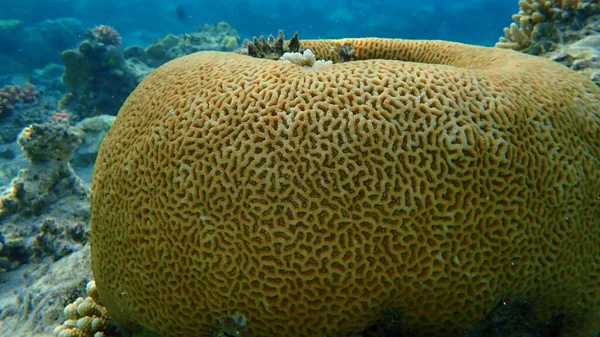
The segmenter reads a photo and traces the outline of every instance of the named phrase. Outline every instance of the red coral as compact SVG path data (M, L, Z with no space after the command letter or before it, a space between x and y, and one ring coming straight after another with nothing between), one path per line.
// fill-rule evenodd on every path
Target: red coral
M110 26L104 25L100 25L90 30L89 32L91 36L95 41L100 42L106 45L120 46L122 42L121 36L116 29Z
M20 103L36 103L40 92L35 90L35 86L28 83L23 86L13 85L8 85L0 89L0 115L6 111L15 109L15 104Z

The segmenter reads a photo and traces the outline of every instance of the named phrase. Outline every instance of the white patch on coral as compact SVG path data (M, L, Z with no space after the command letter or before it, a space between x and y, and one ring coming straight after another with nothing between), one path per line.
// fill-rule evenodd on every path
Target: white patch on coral
M333 64L331 60L316 60L316 56L314 54L311 49L307 49L302 53L295 52L289 53L284 53L280 60L284 62L289 62L301 66L305 70L315 70L325 66Z

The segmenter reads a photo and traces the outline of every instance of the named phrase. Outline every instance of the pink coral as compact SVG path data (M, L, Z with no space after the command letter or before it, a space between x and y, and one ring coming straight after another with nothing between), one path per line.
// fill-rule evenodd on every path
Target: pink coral
M15 109L15 104L20 103L35 103L40 93L41 92L37 91L34 85L28 83L22 86L14 85L8 85L0 89L0 115L6 111Z
M90 30L89 32L92 38L98 42L104 43L105 45L109 45L120 46L122 42L122 38L116 29L110 26L104 25L100 25Z

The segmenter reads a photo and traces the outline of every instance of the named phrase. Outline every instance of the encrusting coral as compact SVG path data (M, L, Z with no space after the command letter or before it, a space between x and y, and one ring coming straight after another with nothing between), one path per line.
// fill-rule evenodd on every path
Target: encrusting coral
M203 52L173 60L151 73L124 103L98 154L91 190L91 263L101 299L114 319L128 329L143 326L166 337L207 335L225 321L244 329L244 336L343 336L358 333L390 311L404 322L407 332L422 336L462 336L503 303L530 303L532 321L555 326L555 332L564 336L588 336L600 329L600 193L600 87L553 61L508 50L444 42L379 39L301 40L301 52L310 47L317 59L333 60L334 64L307 72L296 64L229 53Z

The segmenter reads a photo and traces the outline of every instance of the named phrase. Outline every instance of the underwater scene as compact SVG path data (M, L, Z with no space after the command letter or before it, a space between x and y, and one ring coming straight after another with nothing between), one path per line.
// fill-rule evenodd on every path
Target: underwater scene
M210 1L172 0L0 0L0 337L600 337L600 0L403 0Z

